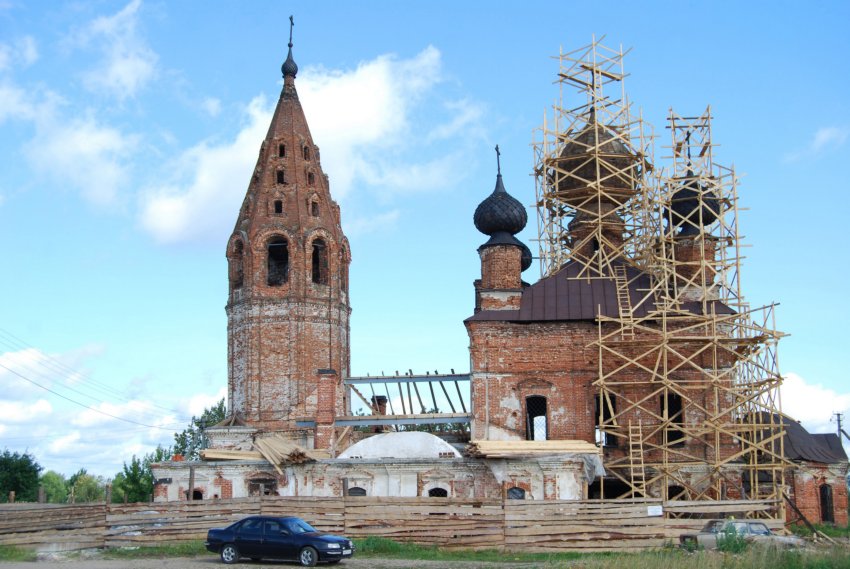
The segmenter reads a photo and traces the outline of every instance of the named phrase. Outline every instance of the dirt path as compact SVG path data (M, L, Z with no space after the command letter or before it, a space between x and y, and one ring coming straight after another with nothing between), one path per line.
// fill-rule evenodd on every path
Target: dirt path
M56 569L211 569L225 567L212 553L209 557L184 558L174 557L155 559L100 559L97 555L87 556L76 556L72 558L56 555L41 555L37 562L16 562L8 563L0 562L0 569L32 569L37 566L52 567ZM374 558L353 558L342 562L335 566L320 565L320 567L332 567L342 569L531 569L548 567L543 563L525 563L513 565L508 563L428 561L402 560ZM274 562L249 562L245 561L233 567L261 569L285 569L297 567L296 563Z

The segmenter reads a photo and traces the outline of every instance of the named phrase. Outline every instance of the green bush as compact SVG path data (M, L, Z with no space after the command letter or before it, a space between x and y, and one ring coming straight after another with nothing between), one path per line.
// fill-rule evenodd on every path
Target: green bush
M747 549L748 544L745 538L738 534L736 530L732 524L728 524L717 538L717 547L719 551L727 553L741 553Z

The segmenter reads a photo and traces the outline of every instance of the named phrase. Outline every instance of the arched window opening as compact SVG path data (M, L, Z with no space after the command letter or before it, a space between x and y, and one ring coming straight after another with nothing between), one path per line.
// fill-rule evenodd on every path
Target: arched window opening
M244 273L243 264L244 246L241 240L237 240L234 244L229 262L229 274L231 286L234 290L243 287Z
M835 523L834 513L833 492L832 485L824 484L819 487L820 500L821 520L824 523Z
M541 396L530 396L526 398L526 432L527 440L548 440L547 406L546 398Z
M660 410L662 417L666 417L668 423L664 430L666 440L668 444L683 445L685 442L683 405L681 396L675 393L668 392L660 396Z
M321 239L317 239L313 241L312 250L312 282L324 285L328 285L328 252L325 242Z
M286 239L279 237L269 242L268 247L267 286L279 286L288 281L289 258L288 245Z
M314 173L310 172L308 174L308 185L311 186L315 185L315 178Z
M595 422L596 444L607 447L616 447L618 443L617 438L610 430L614 427L613 418L616 413L616 396L607 392L604 397L597 395L595 397Z
M356 487L350 487L348 490L348 496L366 496L367 494L366 490L364 488L355 486Z
M281 159L282 158L286 156L286 148L285 144L279 144L278 147L278 155Z
M304 160L310 160L311 156L310 149L308 146L304 146L303 149L303 154Z
M194 501L203 500L203 493L200 489L195 489L192 494L193 494L192 499Z
M437 497L444 498L448 497L448 493L446 489L437 487L429 490L427 495L430 497Z
M276 180L277 184L286 184L286 181L285 170L277 170L276 175Z
M524 500L526 496L526 493L524 489L517 487L512 487L507 490L506 495L507 499L516 500Z
M283 201L281 200L275 200L274 203L274 213L277 214L282 214L283 212Z
M670 485L667 489L667 500L688 500L689 497L685 488L681 486L677 485Z
M313 217L318 217L319 215L319 205L318 201L312 200L310 204L310 212Z

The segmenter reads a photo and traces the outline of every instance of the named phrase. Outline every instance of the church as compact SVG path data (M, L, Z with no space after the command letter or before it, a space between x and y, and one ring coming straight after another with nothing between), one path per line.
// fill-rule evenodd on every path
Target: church
M463 373L351 377L349 271L352 253L296 89L297 64L290 48L282 67L283 87L226 249L228 268L228 418L205 431L210 443L199 461L172 460L154 465L155 501L224 499L260 495L299 496L414 496L543 500L632 499L647 497L694 502L756 499L773 501L773 509L745 514L778 518L787 516L784 496L812 521L847 522L847 457L835 435L811 435L780 412L775 350L782 333L773 328L773 306L751 309L740 291L735 171L714 161L710 108L698 116L668 116L672 165L658 168L645 126L623 95L622 55L596 43L558 57L563 100L552 108L553 119L536 132L534 169L542 278L530 284L522 279L536 257L516 236L528 224L527 208L506 190L496 154L495 188L477 207L472 220L484 239L478 248L482 275L474 283L475 301L464 321L469 336L470 370ZM353 407L366 406L366 415L352 414Z

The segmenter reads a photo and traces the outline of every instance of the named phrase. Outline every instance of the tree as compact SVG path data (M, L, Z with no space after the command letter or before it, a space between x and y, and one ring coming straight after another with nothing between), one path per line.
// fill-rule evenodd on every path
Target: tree
M40 484L44 487L46 500L49 503L63 503L67 502L68 491L67 486L67 482L64 476L60 473L50 470L41 475Z
M200 417L193 416L189 426L180 433L176 433L174 437L175 443L172 451L177 454L181 454L188 460L200 460L200 451L208 447L208 440L203 430L224 420L226 412L225 401L223 397L217 404L210 408L205 409Z
M126 496L127 501L132 502L148 501L152 495L154 480L151 465L169 459L172 455L172 450L168 447L163 447L159 444L154 451L145 455L141 459L133 455L130 463L124 462L122 471L116 474L112 482L112 502L117 503L123 502Z
M105 498L105 489L106 481L101 477L88 474L83 467L78 472L71 476L68 481L68 493L74 497L74 502L79 503L103 501Z
M37 462L34 456L28 453L11 452L6 448L0 456L0 502L8 501L9 493L14 490L16 501L33 502L38 500L39 472L43 469Z

